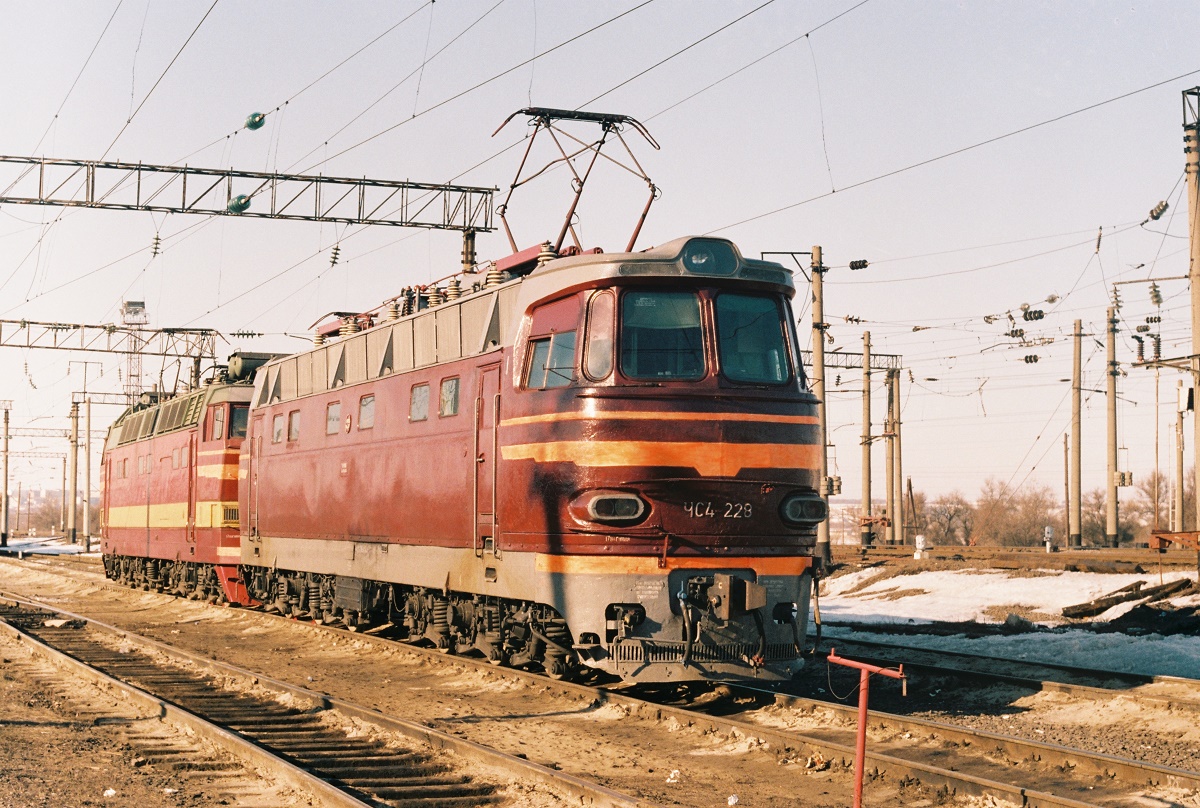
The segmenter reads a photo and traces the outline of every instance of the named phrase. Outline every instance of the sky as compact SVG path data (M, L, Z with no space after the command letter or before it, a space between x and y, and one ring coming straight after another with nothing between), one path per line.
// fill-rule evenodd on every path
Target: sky
M904 472L919 492L976 495L985 480L1063 491L1062 434L1069 429L1071 324L1083 320L1084 388L1104 389L1104 318L1113 282L1185 276L1188 269L1181 92L1200 83L1200 63L1189 35L1200 25L1200 7L1186 3L755 2L464 0L353 3L117 0L13 1L0 40L10 70L0 88L0 154L475 184L507 190L526 144L523 118L492 134L510 113L530 105L626 114L643 122L662 149L625 132L637 160L661 190L636 246L640 249L694 233L729 237L745 255L824 248L829 349L859 354L867 330L876 353L901 354ZM408 285L443 277L458 267L461 244L457 232L0 204L0 319L94 323L117 322L122 300L145 300L153 327L211 327L227 335L220 352L303 350L310 325L329 310L369 310ZM1121 285L1119 463L1141 480L1155 468L1156 448L1169 469L1177 373L1162 371L1157 414L1154 371L1135 366L1134 328L1159 315L1164 357L1190 352L1187 281L1163 280L1161 308L1151 304L1146 284ZM121 391L122 358L0 348L0 399L11 400L13 426L62 428L88 359L89 391ZM646 198L645 182L608 164L591 179L576 221L584 245L623 250ZM832 464L847 493L859 491L862 374L830 370L828 404ZM514 193L508 216L520 248L556 236L571 194L566 171L553 171ZM1105 410L1102 392L1084 393L1083 489L1103 486ZM58 460L15 457L11 477L30 487L58 487ZM808 277L800 271L794 307L803 341L811 336ZM479 235L479 258L496 259L510 252L501 231ZM144 378L174 386L176 366L146 359ZM63 452L63 441L21 439L13 450ZM874 447L875 492L883 495L883 448ZM120 410L96 405L93 426L104 427ZM1162 219L1142 224L1160 199L1171 205ZM872 383L876 418L882 411L882 377ZM254 111L268 116L256 132L242 126ZM531 165L555 156L539 140ZM1046 312L1042 320L1023 321L1022 305ZM0 192L14 175L0 167ZM1005 334L1023 327L1026 344Z

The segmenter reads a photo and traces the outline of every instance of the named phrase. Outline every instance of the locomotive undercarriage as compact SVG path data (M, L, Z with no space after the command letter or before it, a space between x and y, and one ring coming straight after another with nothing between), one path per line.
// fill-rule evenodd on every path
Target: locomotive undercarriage
M518 667L538 666L554 679L566 676L579 666L566 621L553 609L545 605L474 594L462 593L334 575L283 571L257 567L243 567L242 572L250 597L262 603L266 610L330 624L340 623L354 630L377 628L397 632L408 642L427 644L449 654L476 651L494 664Z
M212 565L186 561L112 555L105 554L103 560L107 578L132 588L174 594L180 597L217 603L228 602L219 580L216 570Z

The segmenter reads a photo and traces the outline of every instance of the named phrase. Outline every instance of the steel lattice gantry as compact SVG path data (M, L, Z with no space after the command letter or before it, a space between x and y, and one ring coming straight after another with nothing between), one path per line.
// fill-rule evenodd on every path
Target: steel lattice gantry
M837 351L829 351L824 354L825 366L829 368L842 369L861 369L863 365L863 357L861 353L850 354ZM870 357L871 370L898 370L902 368L903 359L902 355L883 354L876 354L872 353ZM812 352L807 350L801 350L801 361L806 367L811 367L813 362Z
M369 225L386 225L477 232L492 231L493 192L492 188L310 175L298 175L116 162L0 156L0 203L29 204L297 220Z
M131 328L113 324L95 325L30 321L26 320L0 320L0 347L12 347L68 350L194 359L215 359L218 332L211 329L166 328L162 329Z

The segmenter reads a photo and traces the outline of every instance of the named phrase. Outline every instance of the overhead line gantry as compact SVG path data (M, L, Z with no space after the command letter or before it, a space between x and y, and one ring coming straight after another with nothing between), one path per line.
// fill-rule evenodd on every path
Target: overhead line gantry
M492 231L493 188L376 179L277 173L105 161L0 155L0 203L215 215L368 225L417 227L474 233Z

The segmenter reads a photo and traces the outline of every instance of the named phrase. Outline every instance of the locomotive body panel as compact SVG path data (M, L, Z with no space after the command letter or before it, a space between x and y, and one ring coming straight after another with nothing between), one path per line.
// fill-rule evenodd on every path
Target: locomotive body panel
M816 499L818 458L816 401L805 389L789 304L794 288L781 267L741 259L727 242L698 239L714 251L717 273L687 275L678 263L694 243L684 240L647 253L582 256L551 261L517 282L347 335L340 342L272 363L258 380L249 441L242 456L243 565L261 570L263 598L278 588L278 608L370 608L365 595L344 596L348 580L403 586L423 605L405 607L416 628L444 643L453 619L429 629L424 608L447 598L452 610L473 597L524 614L519 603L548 607L565 622L579 659L630 678L669 679L743 675L784 679L797 669L812 575L811 558L817 519L781 520L787 508Z
M255 409L251 431L252 450L243 456L244 473L256 475L256 502L243 502L259 536L365 542L373 541L448 547L470 545L472 517L469 502L461 502L461 492L470 490L475 465L472 393L482 364L495 362L491 355L383 377Z
M244 592L238 585L237 565L240 555L238 496L238 459L245 428L250 386L216 385L153 405L131 408L109 429L101 469L101 547L109 573L127 578L136 575L145 586L194 587L196 569L212 569L216 575L207 581L214 591L219 586L227 598L244 601Z
M299 354L270 358L250 385L215 385L145 411L128 412L110 432L104 467L105 559L110 577L160 587L166 570L176 591L223 592L229 600L355 625L388 622L446 649L471 645L495 661L538 665L557 676L579 662L631 679L788 678L799 668L812 581L815 526L826 514L819 490L816 402L806 388L790 305L795 286L782 266L742 258L731 243L718 239L682 239L642 253L588 254L545 261L525 276L499 281L496 267L484 288L424 309L421 293L380 323L371 315L346 316L337 339ZM247 405L244 434L229 430L236 408Z

